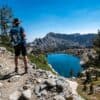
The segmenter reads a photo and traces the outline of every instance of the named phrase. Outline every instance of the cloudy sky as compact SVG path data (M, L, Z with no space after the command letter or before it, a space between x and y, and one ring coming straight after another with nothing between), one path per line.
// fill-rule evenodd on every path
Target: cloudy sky
M0 6L7 4L8 6L12 8L14 15L14 17L18 17L22 21L22 25L25 29L25 33L26 31L28 41L31 41L35 39L36 38L45 36L48 32L54 32L70 34L73 33L79 33L83 34L88 33L96 33L97 31L100 27L100 0L0 0Z

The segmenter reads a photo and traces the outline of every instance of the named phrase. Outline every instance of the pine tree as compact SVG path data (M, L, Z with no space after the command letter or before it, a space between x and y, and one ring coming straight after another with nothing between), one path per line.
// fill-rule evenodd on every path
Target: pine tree
M0 6L0 46L4 46L5 47L9 50L12 51L12 50L9 37L8 32L9 34L9 30L11 27L13 17L12 10L11 8L5 5L4 6Z
M13 14L12 13L12 9L7 6L4 6L0 7L0 27L1 35L7 35L9 29L11 25L12 18Z
M100 67L100 30L98 30L98 34L94 41L94 48L97 54L97 56L95 60L95 65L98 67Z

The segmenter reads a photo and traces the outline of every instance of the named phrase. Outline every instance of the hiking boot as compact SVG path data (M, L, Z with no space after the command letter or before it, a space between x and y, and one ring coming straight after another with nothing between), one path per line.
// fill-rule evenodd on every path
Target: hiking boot
M15 72L18 73L18 69L19 68L15 67Z
M28 73L28 69L29 68L25 67L25 73Z

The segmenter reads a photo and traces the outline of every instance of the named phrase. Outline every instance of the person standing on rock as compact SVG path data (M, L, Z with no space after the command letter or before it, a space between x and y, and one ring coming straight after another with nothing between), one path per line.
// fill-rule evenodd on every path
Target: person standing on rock
M24 29L20 26L20 22L18 18L14 18L16 19L13 19L11 31L10 29L10 33L11 43L14 48L15 56L15 72L18 73L18 59L20 55L21 54L22 54L25 67L25 73L27 73L27 68L28 70L27 65L27 57L26 42L26 38L25 40L26 34L25 36Z

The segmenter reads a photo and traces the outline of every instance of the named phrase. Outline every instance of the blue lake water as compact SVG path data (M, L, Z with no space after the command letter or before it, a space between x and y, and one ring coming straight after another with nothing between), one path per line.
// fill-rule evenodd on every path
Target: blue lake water
M73 70L74 74L74 76L77 76L77 73L81 71L82 71L82 69L80 63L80 59L74 56L66 54L48 54L47 59L49 64L51 64L53 68L57 73L58 71L58 74L65 77L69 77L70 75L70 71Z

